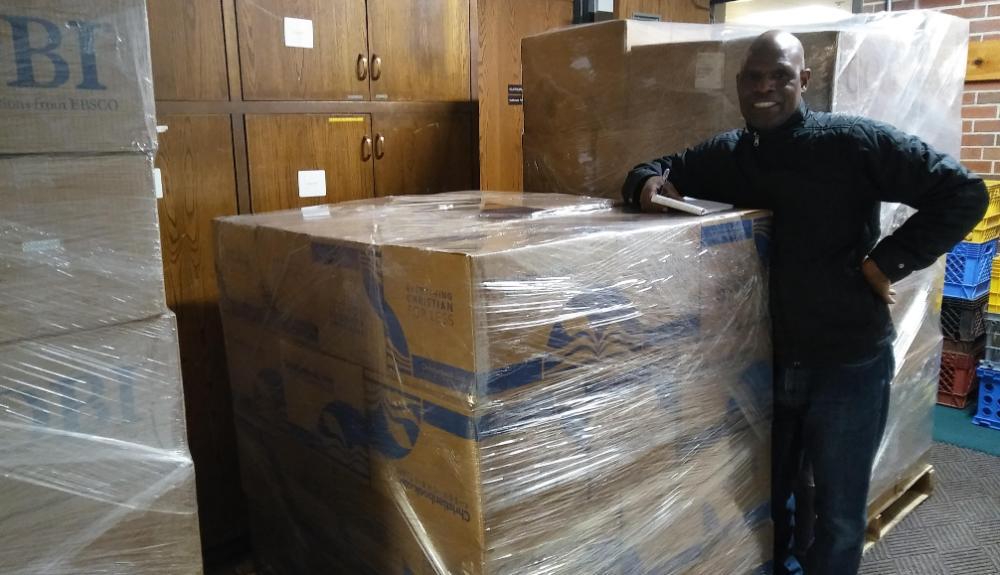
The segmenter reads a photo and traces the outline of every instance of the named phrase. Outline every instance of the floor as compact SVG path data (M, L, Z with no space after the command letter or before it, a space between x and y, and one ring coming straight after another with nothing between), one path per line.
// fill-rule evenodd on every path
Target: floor
M935 483L933 495L897 526L865 556L859 575L1000 575L1000 458L987 454L937 442L930 451L930 459L935 468Z

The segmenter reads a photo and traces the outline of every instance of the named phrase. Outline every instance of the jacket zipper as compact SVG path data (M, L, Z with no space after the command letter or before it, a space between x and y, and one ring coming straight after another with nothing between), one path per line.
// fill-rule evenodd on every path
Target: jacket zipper
M759 142L760 138L759 137L759 133L755 132L754 133L754 137L753 144L754 148L758 148L759 146Z

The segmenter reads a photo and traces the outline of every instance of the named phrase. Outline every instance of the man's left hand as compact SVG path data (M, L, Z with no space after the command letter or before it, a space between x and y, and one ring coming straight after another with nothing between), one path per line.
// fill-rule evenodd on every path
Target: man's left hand
M891 286L891 282L883 273L872 259L866 258L862 265L862 272L871 289L887 304L894 304L896 292Z

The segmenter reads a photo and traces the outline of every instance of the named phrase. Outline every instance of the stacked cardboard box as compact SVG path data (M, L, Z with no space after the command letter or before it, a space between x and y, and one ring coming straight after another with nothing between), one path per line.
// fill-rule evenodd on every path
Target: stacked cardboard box
M265 562L284 572L455 573L463 574L669 572L751 573L770 554L766 435L771 380L765 277L758 253L766 247L770 220L763 212L736 212L703 219L646 217L619 213L606 201L555 195L468 194L374 200L221 220L216 235L220 287L244 477L254 520L255 542Z
M103 0L88 2L11 0L0 11L0 207L0 481L0 572L21 574L138 573L196 573L201 571L193 466L188 452L174 318L165 308L151 154L156 151L145 5L141 0Z

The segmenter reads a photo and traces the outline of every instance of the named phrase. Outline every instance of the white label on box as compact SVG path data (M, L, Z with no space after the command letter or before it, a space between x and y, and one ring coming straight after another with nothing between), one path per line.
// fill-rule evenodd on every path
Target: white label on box
M156 129L157 134L161 134L167 132L168 130L168 126L166 125L158 125L157 124Z
M319 197L324 197L327 195L325 174L325 170L306 170L298 172L298 192L300 198Z
M320 206L309 206L301 208L301 213L304 219L321 219L331 217L330 207L326 205L322 205Z
M310 49L314 47L313 23L312 20L284 17L284 42L287 47L306 48Z
M698 53L695 64L695 86L697 90L719 90L723 88L724 80L725 56L723 53L716 52Z
M155 196L157 199L161 199L164 197L161 171L158 167L153 169L154 183Z

